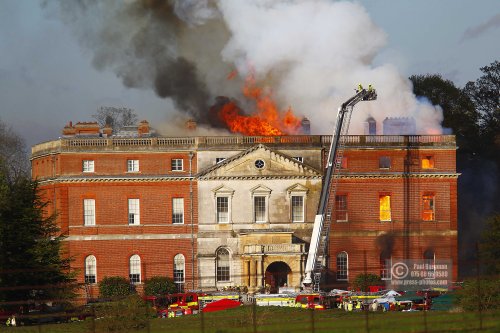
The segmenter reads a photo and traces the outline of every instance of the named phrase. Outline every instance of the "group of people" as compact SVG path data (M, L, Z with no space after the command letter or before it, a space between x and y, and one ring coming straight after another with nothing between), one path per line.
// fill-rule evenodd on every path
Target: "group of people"
M16 319L15 315L11 315L13 316L8 317L6 322L6 326L17 326Z

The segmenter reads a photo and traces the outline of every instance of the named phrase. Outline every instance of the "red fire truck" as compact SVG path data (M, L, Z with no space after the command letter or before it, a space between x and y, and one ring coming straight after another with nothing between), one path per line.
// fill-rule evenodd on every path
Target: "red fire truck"
M301 294L296 297L295 301L296 307L299 307L308 309L323 310L333 308L335 304L335 298L334 296L318 294L317 292L312 294Z

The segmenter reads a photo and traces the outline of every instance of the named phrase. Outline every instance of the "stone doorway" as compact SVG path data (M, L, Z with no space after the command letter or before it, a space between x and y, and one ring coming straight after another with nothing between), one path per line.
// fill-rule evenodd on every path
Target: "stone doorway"
M276 293L279 291L279 287L283 287L288 286L288 277L292 272L289 266L285 263L281 261L277 261L270 264L267 268L265 274L265 284L270 286L270 293Z

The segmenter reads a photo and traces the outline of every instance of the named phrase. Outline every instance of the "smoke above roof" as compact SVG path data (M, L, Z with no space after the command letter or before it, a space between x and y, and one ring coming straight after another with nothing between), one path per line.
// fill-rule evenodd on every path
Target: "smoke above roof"
M276 103L284 109L292 107L297 115L305 116L310 120L312 133L326 134L331 133L339 105L352 95L358 83L371 84L378 90L378 101L358 104L351 120L351 134L362 134L366 118L371 115L379 124L387 117L414 117L418 134L441 134L442 110L424 100L418 100L412 92L411 82L400 74L395 66L390 64L374 65L374 59L387 43L387 36L371 19L365 9L358 3L324 0L217 0L170 0L84 0L78 1L48 0L46 6L58 12L61 18L71 29L82 45L91 52L93 64L98 70L112 70L128 88L153 89L159 97L172 98L179 112L195 119L201 124L212 124L209 109L215 104L217 96L225 96L238 101L241 108L247 110L252 108L251 102L246 102L241 91L245 78L251 74L259 84L272 93ZM227 76L235 70L237 74L230 81Z

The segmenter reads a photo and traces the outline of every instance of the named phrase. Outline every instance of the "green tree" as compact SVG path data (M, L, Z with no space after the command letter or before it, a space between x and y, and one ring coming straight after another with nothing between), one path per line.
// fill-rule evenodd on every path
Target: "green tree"
M470 153L477 149L477 145L479 138L479 123L480 116L469 96L460 89L456 87L452 81L443 79L439 74L428 74L424 75L414 75L409 78L413 84L413 90L416 96L426 97L432 104L440 106L443 110L443 127L452 129L457 138L458 145L462 150L460 151Z
M500 61L495 61L488 66L480 68L483 74L480 78L473 82L468 82L464 89L465 94L472 100L476 108L480 114L480 118L481 134L483 138L482 142L489 148L489 153L496 155L498 163L498 149L500 145Z
M70 259L62 251L62 237L56 224L54 215L47 216L45 211L47 204L39 197L38 183L33 181L26 177L19 177L14 181L10 181L4 172L5 168L0 168L0 254L0 300L11 302L19 301L60 299L73 298L75 287L73 276L69 271Z
M126 332L143 332L145 327L147 327L149 319L155 314L152 308L137 295L130 295L119 300L97 304L94 307L96 317L100 319L95 322L97 332L115 332L119 333Z
M500 308L500 303L498 300L500 296L500 284L497 277L488 277L479 279L471 278L464 281L462 288L457 291L456 303L464 309L468 311L487 310L494 310Z
M146 295L158 295L171 293L175 293L177 290L177 286L171 278L160 276L155 276L145 280L144 291Z
M484 232L483 230L482 238L479 244L479 256L480 264L484 272L491 275L500 275L500 242L499 244L500 236L500 213L496 213L488 218L486 222L486 226Z

